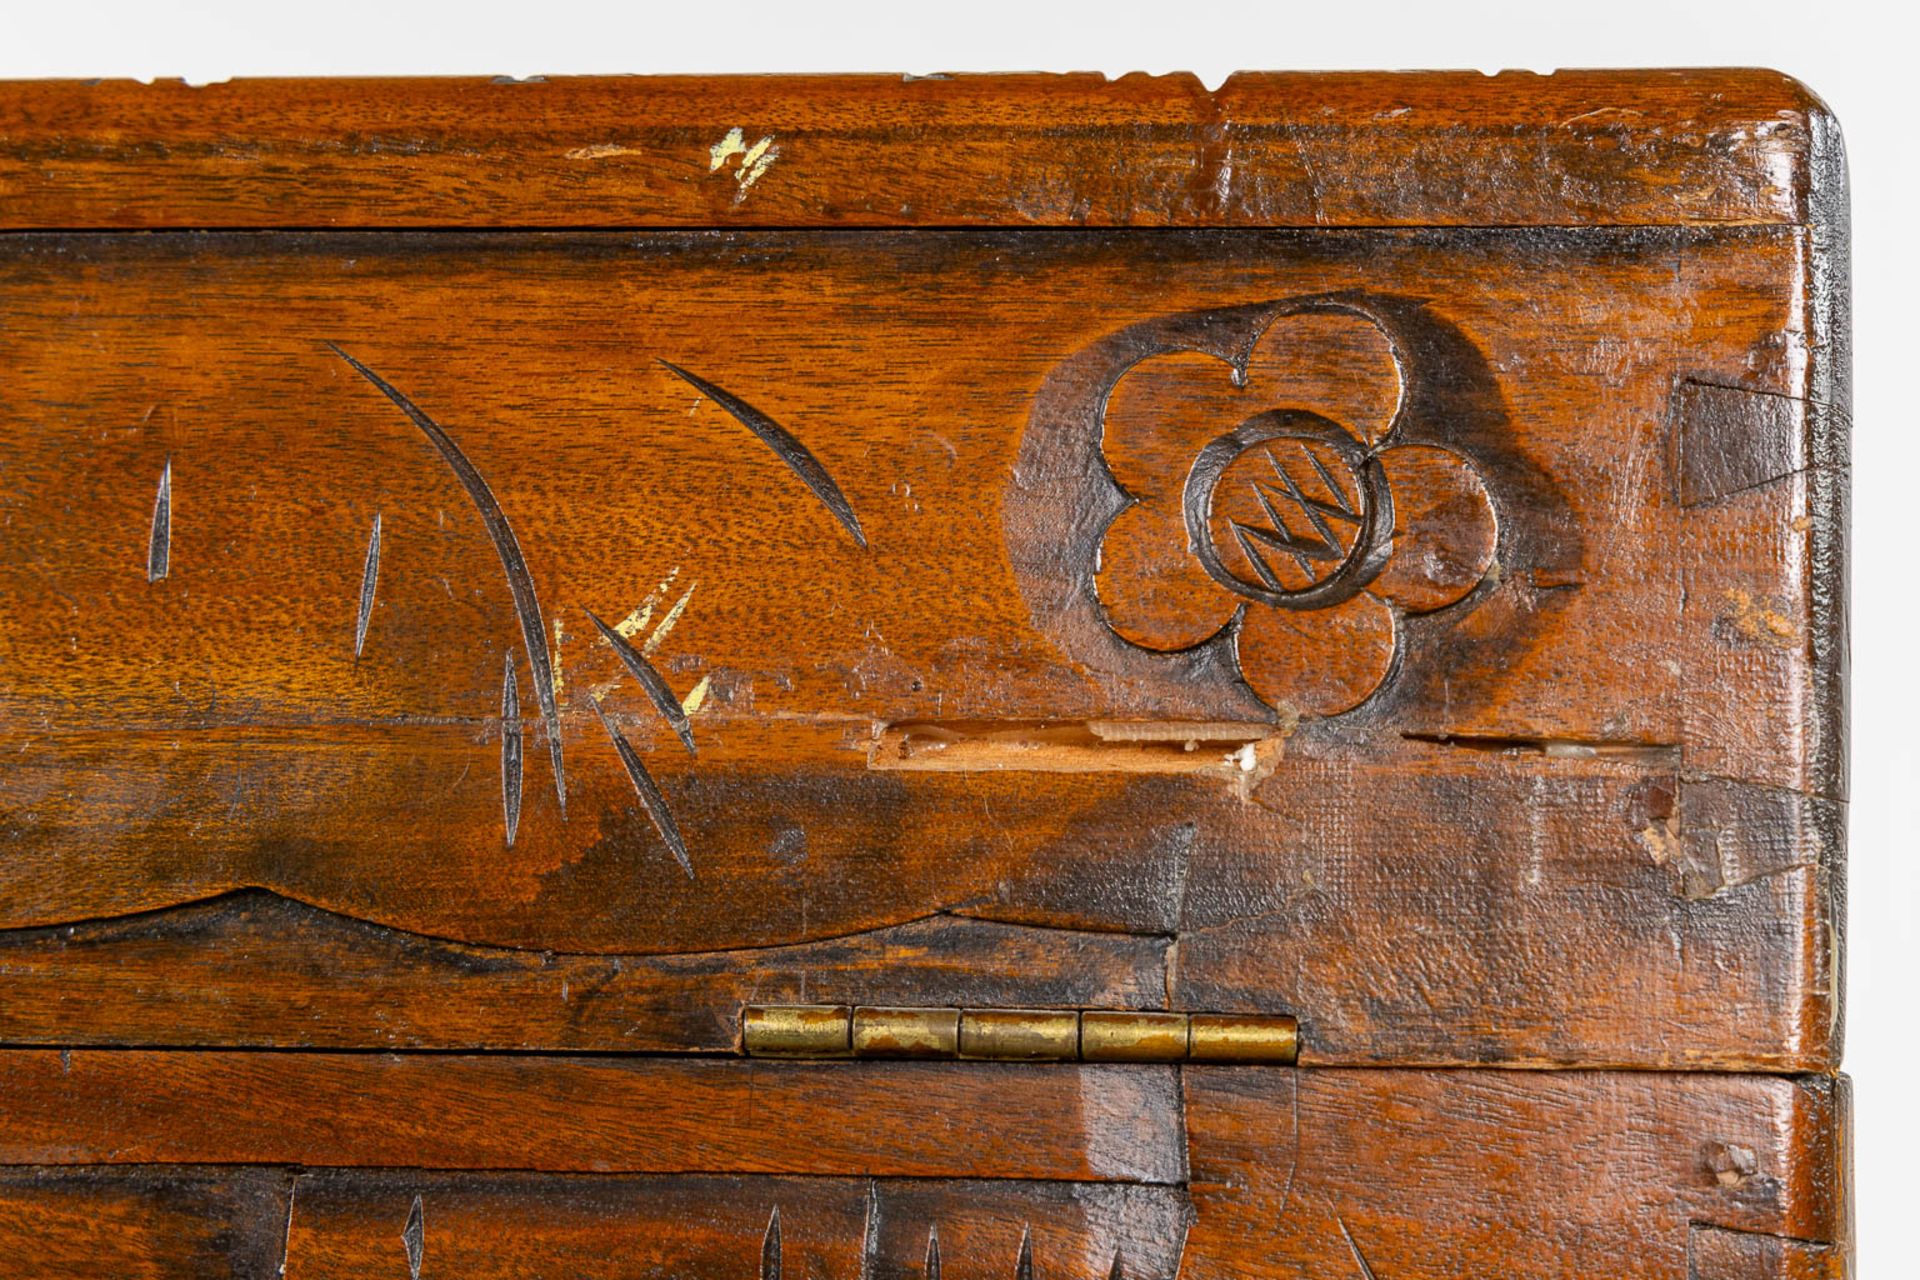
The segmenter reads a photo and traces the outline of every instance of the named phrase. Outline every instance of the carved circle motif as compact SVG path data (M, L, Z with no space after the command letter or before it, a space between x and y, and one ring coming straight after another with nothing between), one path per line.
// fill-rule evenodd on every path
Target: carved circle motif
M1391 489L1379 460L1339 424L1309 411L1273 410L1255 416L1201 448L1185 484L1183 503L1189 542L1206 573L1226 588L1259 603L1296 610L1322 608L1350 599L1377 576L1391 550L1393 515ZM1231 489L1251 511L1234 514L1221 500L1223 488ZM1222 552L1229 538L1233 549Z

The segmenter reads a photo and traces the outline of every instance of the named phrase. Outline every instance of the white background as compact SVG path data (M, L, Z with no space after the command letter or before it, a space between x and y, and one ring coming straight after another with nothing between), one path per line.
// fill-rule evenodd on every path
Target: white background
M194 82L255 75L1068 70L1194 72L1213 85L1234 69L1511 68L1725 65L1771 66L1803 78L1840 116L1852 164L1856 353L1853 603L1853 777L1848 1071L1857 1078L1857 1203L1864 1280L1915 1274L1912 1216L1920 1206L1920 1085L1915 1085L1916 849L1920 804L1914 665L1920 467L1908 379L1920 357L1913 317L1915 244L1920 244L1919 158L1909 108L1920 65L1894 4L1790 3L1692 4L1615 0L1561 12L1551 3L1213 3L1197 0L1048 6L1035 0L845 5L685 3L669 7L534 0L410 4L395 0L287 4L161 0L108 4L9 1L0 12L0 77L183 76Z

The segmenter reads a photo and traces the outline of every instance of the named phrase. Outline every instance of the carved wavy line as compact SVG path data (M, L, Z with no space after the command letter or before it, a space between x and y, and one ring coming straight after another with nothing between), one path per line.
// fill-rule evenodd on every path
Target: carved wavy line
M501 561L517 613L539 703L546 725L557 799L563 819L567 808L561 728L543 617L520 544L487 481L443 428L397 389L331 341L326 345L393 403L412 421L447 462L479 513Z
M178 919L196 912L211 913L226 904L256 898L276 901L337 922L341 927L387 933L400 940L470 952L520 956L536 960L614 960L639 964L719 961L734 956L783 951L794 952L882 937L944 920L975 928L1015 934L1053 934L1089 939L1120 937L1165 944L1172 935L1134 933L978 917L948 910L929 911L882 923L802 940L672 952L571 951L476 941L406 928L316 904L268 885L232 886L206 896L123 913L0 929L0 952L33 934L59 934L65 943L114 941L112 937L75 938L75 930L132 931L155 925L178 924Z

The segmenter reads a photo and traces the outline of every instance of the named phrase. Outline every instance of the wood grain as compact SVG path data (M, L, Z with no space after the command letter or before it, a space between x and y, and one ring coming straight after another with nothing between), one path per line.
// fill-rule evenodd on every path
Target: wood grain
M15 1275L913 1277L1618 1276L1636 1280L1840 1280L1852 1259L1842 1042L1849 331L1844 156L1833 119L1805 87L1769 71L1313 76L826 77L0 85L0 995L0 1268ZM748 1060L736 1055L740 1007L759 1001L1291 1014L1301 1030L1300 1069Z
M528 236L15 237L5 247L8 509L0 576L18 607L2 630L6 924L38 927L163 907L253 886L408 932L486 945L630 955L796 944L955 911L1037 926L1164 935L1202 929L1179 1001L1294 1001L1323 1060L1826 1066L1835 1022L1829 931L1840 825L1808 565L1829 521L1804 470L1695 506L1676 501L1669 409L1679 366L1783 398L1807 391L1794 299L1804 233L1779 230L1267 233ZM1491 415L1482 436L1454 438L1501 508L1499 568L1453 606L1400 616L1373 655L1394 670L1356 711L1294 720L1224 673L1130 649L1098 620L1055 605L1092 581L1031 531L1072 497L1026 461L1036 400L1166 329L1157 317L1228 301L1386 286L1428 294L1461 413ZM571 808L563 821L534 704L514 844L501 811L500 670L525 633L487 528L430 442L320 340L340 341L447 427L516 524L553 648ZM655 362L669 356L724 383L808 444L860 514L867 551L751 431ZM1221 420L1274 398L1358 418L1369 404L1359 348L1351 362L1298 361L1280 390L1215 374ZM652 596L644 644L677 697L707 682L691 757L584 613L620 622ZM595 690L669 806L695 876L685 875L584 697ZM172 570L162 584L140 574L155 464L173 458ZM1613 1018L1605 995L1624 972L1651 997L1646 1029ZM378 599L355 657L370 523L383 523ZM1750 827L1702 805L1724 778L1750 786ZM1187 752L1184 721L1241 722L1242 740ZM1365 926L1422 907L1437 927L1408 938ZM71 360L74 307L112 360ZM746 278L792 306L716 306ZM1130 454L1178 475L1177 432ZM874 759L904 725L939 749ZM984 743L967 768L939 768L954 740ZM1058 757L1051 730L1079 732L1087 749ZM1352 905L1326 916L1309 876Z
M1843 1188L1832 1179L1850 1100L1832 1081L1718 1074L1274 1070L1214 1067L1183 1071L1192 1174L1165 1186L1113 1181L978 1181L708 1176L639 1177L330 1168L301 1173L132 1168L0 1173L0 1230L29 1275L61 1274L53 1260L105 1258L116 1243L141 1242L137 1274L278 1274L245 1266L263 1238L285 1243L287 1275L405 1274L404 1227L418 1206L424 1275L655 1274L738 1276L764 1265L776 1206L781 1274L923 1274L930 1235L937 1239L940 1275L997 1276L1020 1273L1023 1252L1034 1275L1107 1278L1121 1252L1124 1274L1157 1277L1372 1275L1448 1280L1464 1275L1616 1275L1639 1280L1838 1278L1849 1224ZM265 1154L261 1138L237 1149L217 1109L211 1124L177 1153ZM541 1162L556 1151L540 1127L519 1130L510 1162ZM343 1148L318 1125L303 1143L276 1135L282 1154L339 1155ZM126 1073L123 1115L166 1087ZM896 1171L900 1134L863 1157L870 1173ZM200 1270L212 1237L234 1250L232 1271ZM90 1213L121 1215L105 1237L80 1229ZM76 1077L103 1056L157 1063L150 1054L76 1055ZM368 1135L356 1149L373 1155L407 1139ZM1004 1154L995 1131L968 1126L966 1138ZM44 1087L10 1069L11 1081L42 1107ZM504 1140L471 1132L463 1138L499 1159ZM365 1082L391 1068L364 1057L352 1070ZM463 1060L438 1058L420 1068L449 1078ZM1146 1100L1149 1115L1180 1108L1173 1094ZM948 1098L934 1093L921 1119L938 1121ZM6 1143L17 1151L21 1121L5 1118ZM786 1065L781 1074L859 1069ZM1074 1068L1027 1067L1029 1079Z
M62 1280L76 1276L110 1276L132 1280L272 1280L283 1262L295 1171L263 1168L16 1168L0 1168L0 1245L9 1275L25 1280Z
M245 80L192 88L176 82L48 82L5 85L0 109L0 226L23 228L140 227L838 225L1567 225L1792 223L1807 217L1825 107L1802 86L1774 72L1730 71L1404 74L1238 74L1210 94L1194 76L1012 76L664 77L319 81Z
M750 1002L913 1003L1116 1008L1157 1007L1166 1001L1168 937L1031 928L969 918L938 917L858 936L785 947L678 957L568 954L470 946L369 925L258 891L244 891L206 903L109 921L0 934L0 967L8 999L0 1007L0 1042L27 1044L165 1047L196 1044L271 1047L730 1053L738 1050L740 1008Z
M1832 1080L1704 1074L1319 1071L1276 1073L1229 1069L1186 1074L1196 1220L1183 1275L1211 1277L1339 1275L1401 1277L1603 1275L1695 1280L1703 1227L1718 1258L1718 1232L1737 1232L1757 1243L1720 1274L1747 1280L1808 1274L1836 1277L1850 1231L1849 1209L1836 1171L1851 1098ZM1822 1270L1789 1270L1823 1253Z
M557 1058L552 1056L11 1050L0 1053L0 1074L11 1102L0 1120L0 1164L278 1164L595 1172L705 1172L1181 1183L1186 1161L1176 1069L1080 1065L792 1063L664 1057ZM965 1124L973 1136L956 1142L953 1128Z

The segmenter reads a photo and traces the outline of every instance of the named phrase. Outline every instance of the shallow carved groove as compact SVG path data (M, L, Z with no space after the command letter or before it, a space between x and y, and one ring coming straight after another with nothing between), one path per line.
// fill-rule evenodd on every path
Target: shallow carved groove
M500 728L501 736L501 771L506 843L509 848L513 846L518 830L521 813L524 766L523 749L523 731L513 655L509 650L504 659Z
M8 1000L0 1003L0 1040L13 1043L163 1046L197 1041L242 1046L514 1049L734 1053L739 1009L751 999L906 1002L927 999L1005 1007L1040 1005L1153 1008L1164 1002L1167 939L1045 929L942 916L846 938L795 946L678 956L589 955L479 947L402 933L255 890L124 919L0 933L0 963L8 972ZM74 990L91 990L95 997L76 1002Z
M584 610L590 622L618 656L624 667L638 680L658 711L665 717L690 754L696 754L696 749L689 720L681 702L651 662L622 635L590 610Z
M598 700L589 696L590 705L613 746L638 798L674 858L689 879L695 876L685 841L668 804L657 783L625 736L607 717Z
M425 1254L425 1221L422 1197L416 1194L411 1203L401 1235L410 1276L410 1280L420 1280Z

